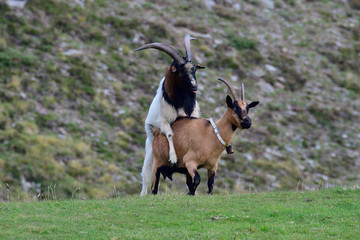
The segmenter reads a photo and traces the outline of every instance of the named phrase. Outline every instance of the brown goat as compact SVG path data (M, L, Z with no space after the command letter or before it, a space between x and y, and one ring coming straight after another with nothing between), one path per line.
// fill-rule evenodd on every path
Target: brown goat
M218 78L227 85L233 96L234 102L228 94L226 100L228 108L220 119L216 123L217 128L214 128L209 120L202 118L191 118L187 117L176 120L171 126L174 133L173 140L175 149L178 159L178 165L175 167L169 163L169 146L166 138L158 129L154 129L153 151L154 155L153 172L154 176L152 186L152 193L157 194L160 177L160 172L165 179L167 177L172 181L172 174L176 171L187 175L186 183L189 189L189 194L194 195L197 187L200 182L200 177L196 169L205 168L208 170L208 194L212 192L214 180L221 154L229 146L237 128L243 129L247 129L251 127L251 121L248 115L249 109L255 107L259 102L252 102L248 105L245 101L243 84L241 89L242 91L240 99L232 86L225 80ZM216 133L217 129L219 134Z

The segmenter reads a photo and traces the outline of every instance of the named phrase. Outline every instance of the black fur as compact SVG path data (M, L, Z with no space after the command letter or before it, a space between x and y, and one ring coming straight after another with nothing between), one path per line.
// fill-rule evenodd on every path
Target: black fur
M197 117L185 116L187 117L182 116L178 116L180 117L176 117L178 118L174 121L176 121L184 119L199 119Z
M188 172L186 168L181 168L165 166L162 166L157 169L156 176L155 186L153 186L153 191L151 192L155 195L157 194L158 190L159 183L160 179L160 175L161 173L165 180L167 176L172 182L172 176L174 172L178 172L184 174L188 174Z
M187 194L191 195L195 195L195 192L197 188L200 183L200 179L201 181L199 173L195 170L194 171L195 175L193 180L192 183L191 187L189 189L189 193Z
M186 173L186 184L189 190L188 195L190 195L190 192L192 188L192 179L189 173Z
M182 168L166 166L162 166L158 168L158 171L162 174L164 179L166 179L167 176L172 182L172 177L173 173L177 172L182 174L186 174L188 173L186 168Z
M253 108L259 104L259 101L253 101L255 102L250 102L252 103L248 104L248 108Z
M153 191L151 192L155 195L157 194L158 190L159 183L160 179L160 170L158 169L156 173L156 177L155 186L153 186Z
M228 108L232 109L234 105L233 104L232 98L228 95L227 94L226 101Z
M234 103L234 111L238 116L238 117L241 121L243 118L243 114L242 110L238 104L238 103L236 100Z
M211 194L213 189L215 174L214 172L208 179L208 194Z
M166 102L173 106L177 111L181 108L183 108L186 115L190 116L194 110L196 102L196 94L182 87L183 88L177 88L177 89L174 94L174 99L175 100L171 101L166 92L163 84L163 96Z
M186 115L190 116L194 110L196 102L196 93L192 92L198 88L194 89L191 85L191 82L189 77L185 70L184 65L178 65L174 62L171 64L174 65L177 70L175 74L178 74L182 79L182 84L176 86L176 90L174 93L174 98L172 101L169 97L164 88L164 83L162 87L163 95L163 96L166 102L173 106L177 111L181 108L183 108ZM196 74L196 67L194 64L193 72L192 70L191 74L196 81L195 72Z
M201 168L205 167L205 164L200 164L202 165L199 165L197 169L201 169Z
M197 170L194 170L194 172L195 174L193 183L197 186L196 187L200 184L200 179L201 181L199 173L198 174ZM195 189L195 186L194 187Z
M184 111L187 116L190 116L194 110L196 102L196 94L192 92L187 92L187 95L189 96L184 95L185 99L183 99L184 103L182 107L184 108ZM181 100L182 96L179 96L179 103Z
M172 177L173 173L177 172L186 175L186 183L188 187L189 190L188 195L195 195L195 192L197 188L200 183L200 177L199 173L195 170L194 171L195 174L194 179L192 179L186 168L182 168L166 166L162 166L157 169L156 175L156 179L154 189L152 192L155 196L156 195L158 191L158 187L161 173L164 179L169 178L172 182Z
M212 123L208 120L205 122L205 126L210 126L211 124Z

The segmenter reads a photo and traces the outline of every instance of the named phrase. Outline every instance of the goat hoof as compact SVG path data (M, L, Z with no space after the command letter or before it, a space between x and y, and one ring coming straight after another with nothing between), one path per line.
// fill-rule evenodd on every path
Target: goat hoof
M178 165L177 161L176 163L170 162L172 168L173 167L177 167Z

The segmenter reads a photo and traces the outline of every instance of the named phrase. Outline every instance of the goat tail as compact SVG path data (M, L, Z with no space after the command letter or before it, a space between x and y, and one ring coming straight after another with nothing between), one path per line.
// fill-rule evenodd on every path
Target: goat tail
M145 156L141 174L142 178L142 187L141 196L143 196L147 194L148 189L152 182L152 171L154 159L152 147L152 145L154 137L154 130L155 128L150 124L146 124L145 128L147 135L145 150Z

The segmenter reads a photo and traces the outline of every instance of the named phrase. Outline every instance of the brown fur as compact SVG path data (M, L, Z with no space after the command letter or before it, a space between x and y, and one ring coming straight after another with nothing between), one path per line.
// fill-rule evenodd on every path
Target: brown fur
M181 79L180 81L178 74L176 72L176 67L173 65L171 65L167 67L165 75L164 88L170 100L171 100L173 103L175 94L174 92L176 88L175 86L180 83Z
M194 172L200 166L209 170L209 176L216 172L221 155L225 149L225 145L224 147L217 138L211 125L209 120L200 118L198 119L193 119L186 118L175 121L171 126L174 133L173 139L176 153L178 158L178 168L186 168L192 179L194 179ZM159 130L155 130L154 135L153 147L154 159L153 172L154 170L154 177L152 189L154 189L157 169L162 166L171 166L168 160L169 156L169 149L167 139ZM230 109L228 109L219 121L215 122L218 128L221 136L228 145L236 132L232 129L232 124L236 125L239 128L241 128L237 115Z

